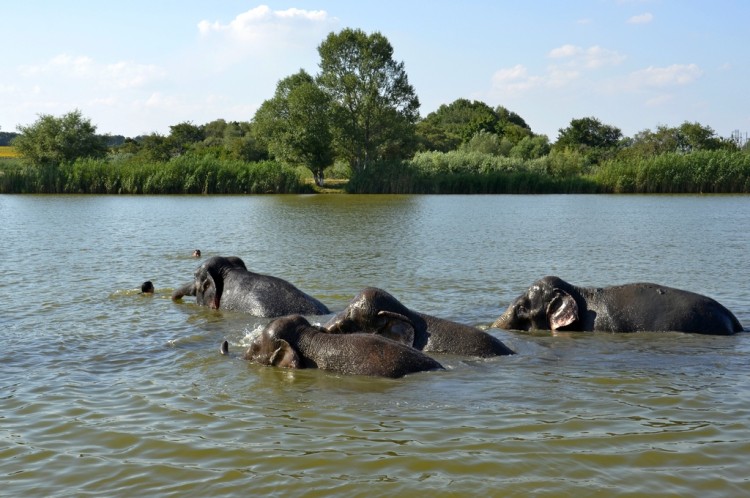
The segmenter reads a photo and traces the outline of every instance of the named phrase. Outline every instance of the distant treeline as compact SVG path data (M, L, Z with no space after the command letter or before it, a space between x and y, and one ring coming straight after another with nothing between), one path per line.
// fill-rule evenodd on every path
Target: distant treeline
M569 152L549 155L534 159L509 158L485 153L460 151L418 153L410 160L380 161L357 173L337 171L334 167L326 171L326 178L350 177L345 189L349 193L447 194L623 193L750 193L750 154L738 151L714 150L686 153L667 153L645 158L617 158L590 165L583 156ZM270 160L255 162L187 154L165 161L151 162L129 159L81 159L55 167L29 166L18 160L0 161L0 193L141 194L228 194L307 193L316 191L309 171Z
M750 142L737 130L729 137L719 137L711 127L690 120L676 126L658 125L627 138L619 127L602 122L594 116L575 118L559 131L554 143L547 135L534 133L525 118L505 107L460 97L421 118L419 100L402 63L392 59L393 48L382 34L347 28L337 33L330 33L318 48L320 73L312 75L303 70L279 80L273 95L261 104L250 121L230 122L220 119L200 125L188 121L171 125L168 136L156 133L132 138L98 135L94 124L77 109L58 117L42 113L33 124L18 126L12 143L12 154L0 156L0 193L213 194L289 193L331 190L331 179L353 193L719 193L750 193Z
M0 131L0 146L9 146L11 145L11 141L19 135L18 133L8 132L4 132Z

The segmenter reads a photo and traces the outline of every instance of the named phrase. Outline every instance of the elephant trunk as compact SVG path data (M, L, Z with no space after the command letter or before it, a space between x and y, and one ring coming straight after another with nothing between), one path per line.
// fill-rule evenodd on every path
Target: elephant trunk
M510 307L499 317L498 317L491 327L503 329L507 330L511 329L512 313L511 307Z

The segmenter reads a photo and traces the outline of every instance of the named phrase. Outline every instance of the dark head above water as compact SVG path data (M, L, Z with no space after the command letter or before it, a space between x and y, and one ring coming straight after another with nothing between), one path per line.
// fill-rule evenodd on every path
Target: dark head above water
M547 276L535 282L511 303L504 313L494 322L493 327L511 330L545 330L625 332L648 331L670 331L722 335L734 334L743 330L737 318L725 307L711 298L692 292L651 283L635 283L599 288L577 287L555 276Z

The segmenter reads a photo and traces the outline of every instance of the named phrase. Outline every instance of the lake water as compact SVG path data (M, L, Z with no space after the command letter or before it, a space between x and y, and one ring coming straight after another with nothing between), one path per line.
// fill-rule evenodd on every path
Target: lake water
M720 337L667 333L550 335L489 330L519 354L490 360L440 356L447 371L417 374L397 380L339 376L316 370L292 371L258 366L217 352L226 337L237 355L264 320L170 301L171 290L189 280L199 263L190 254L241 256L251 270L283 277L338 311L364 286L381 286L413 309L486 328L534 279L554 273L577 285L599 286L646 280L703 293L720 300L750 329L750 196L351 196L347 195L200 197L14 196L0 196L0 345L0 471L3 496L394 496L737 496L750 494L750 334ZM144 280L152 280L158 290L152 298L138 294Z

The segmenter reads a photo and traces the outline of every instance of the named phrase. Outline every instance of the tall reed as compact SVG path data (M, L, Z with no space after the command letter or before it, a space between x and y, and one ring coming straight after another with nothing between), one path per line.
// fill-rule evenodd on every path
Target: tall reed
M166 162L142 162L132 158L115 161L100 159L83 159L56 167L43 168L24 166L19 163L0 170L0 193L78 193L101 194L234 194L295 193L308 192L312 190L296 169L273 161L252 163L236 160L219 159L208 156L199 157L181 156Z
M578 175L563 173L569 171L546 158L528 160L496 156L477 152L453 151L447 152L426 152L417 154L411 161L390 161L373 164L365 170L352 175L347 191L357 193L405 193L428 194L506 194L598 192L598 186L588 178Z
M698 151L687 154L670 153L643 159L613 160L603 163L592 177L606 191L618 193L750 193L750 154L734 151L716 150L714 151Z

